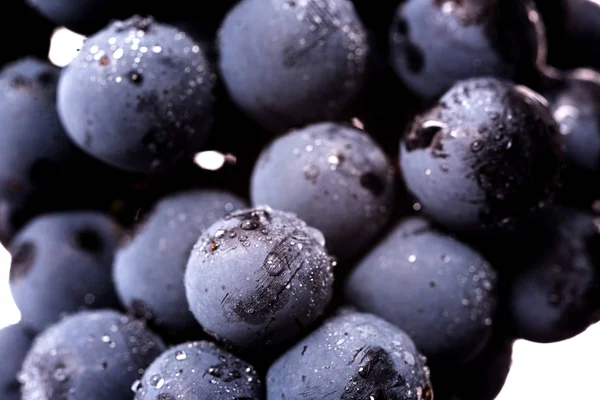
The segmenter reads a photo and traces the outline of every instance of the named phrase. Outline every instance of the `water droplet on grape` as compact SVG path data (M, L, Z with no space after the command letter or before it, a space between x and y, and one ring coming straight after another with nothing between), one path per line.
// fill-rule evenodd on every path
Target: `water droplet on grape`
M164 378L159 375L155 375L150 378L150 384L157 389L161 389L164 385L165 381Z
M63 382L67 380L68 376L66 369L62 366L58 366L54 371L53 374L53 378L58 382Z
M132 385L131 388L131 389L134 393L140 391L142 388L142 384L140 380L135 380Z
M316 166L312 165L308 165L304 167L304 174L307 180L308 180L314 183L319 174L319 170Z
M241 227L244 230L253 230L257 229L260 225L259 222L253 219L247 219L242 222Z

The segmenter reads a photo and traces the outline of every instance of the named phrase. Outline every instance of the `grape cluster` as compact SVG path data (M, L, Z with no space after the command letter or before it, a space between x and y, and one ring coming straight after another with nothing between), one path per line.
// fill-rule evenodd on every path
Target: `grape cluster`
M520 338L545 344L570 339L600 320L600 192L593 182L600 176L600 65L594 46L600 42L600 5L589 0L385 0L231 0L191 7L188 1L131 0L14 0L20 25L32 26L31 35L14 40L0 60L0 242L12 253L8 284L23 320L0 331L0 398L10 400L295 400L493 400L501 390L510 369L513 343ZM88 37L73 60L61 69L47 59L52 28L64 27Z

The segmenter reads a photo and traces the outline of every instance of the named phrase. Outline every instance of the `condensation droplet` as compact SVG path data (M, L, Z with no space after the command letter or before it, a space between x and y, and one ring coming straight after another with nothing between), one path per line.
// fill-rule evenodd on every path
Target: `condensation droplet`
M209 251L213 252L217 250L219 248L219 244L217 242L211 241L208 247Z
M578 109L570 105L562 105L556 109L553 114L554 118L559 125L560 131L562 135L567 135L571 133L573 121L578 118L580 113Z
M120 49L115 50L113 54L113 59L118 60L123 57L124 51L122 48L118 48Z
M161 389L164 385L165 381L164 378L159 375L155 375L150 378L150 384L157 389Z
M477 140L476 140L471 143L471 150L474 152L478 152L482 147L482 142Z
M131 389L134 393L140 391L142 388L142 384L140 380L135 380L132 385L131 388Z
M249 230L254 230L258 228L260 225L256 220L252 219L246 219L248 220L244 220L241 224L241 229L251 231Z
M330 155L328 158L328 163L336 166L339 165L340 161L340 158L336 155Z
M304 174L306 178L307 179L313 181L317 178L319 174L319 170L316 166L312 165L308 165L304 167Z
M64 382L68 377L66 370L62 367L59 367L58 369L57 367L53 373L53 378L58 382Z

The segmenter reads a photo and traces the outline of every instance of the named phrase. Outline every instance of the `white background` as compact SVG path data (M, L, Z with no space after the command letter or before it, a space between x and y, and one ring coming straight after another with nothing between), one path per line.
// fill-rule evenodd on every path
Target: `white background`
M600 400L600 324L596 324L585 332L573 339L553 344L537 344L520 340L515 343L513 355L513 365L504 389L496 400ZM10 255L0 245L0 328L19 321L20 315L12 299L8 285L8 276L10 261ZM61 67L67 65L80 49L84 38L64 29L58 29L53 38L50 59L53 63Z

